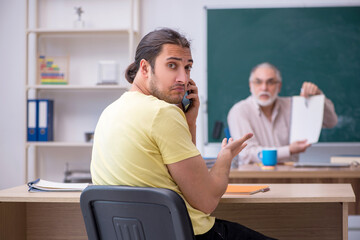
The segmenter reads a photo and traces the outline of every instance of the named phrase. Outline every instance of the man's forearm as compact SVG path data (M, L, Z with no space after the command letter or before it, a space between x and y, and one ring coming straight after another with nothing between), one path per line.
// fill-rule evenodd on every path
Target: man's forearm
M334 127L337 123L338 122L338 118L335 112L335 109L334 105L330 99L326 98L325 99L324 112L323 119L323 123L322 127L329 128L330 128Z
M219 202L221 197L226 190L229 179L230 168L232 159L246 146L245 140L246 141L253 136L250 132L242 138L234 141L231 138L228 143L225 137L223 140L221 149L218 155L217 160L210 171L207 169L203 158L199 155L171 164L167 165L171 175L183 193L189 204L201 211L206 213L210 213L215 209Z
M210 169L209 173L211 177L212 181L214 185L214 189L216 189L216 194L214 194L219 196L219 199L224 193L228 184L230 171L231 165L231 159L230 161L226 159L220 158L218 157L215 163L211 169Z

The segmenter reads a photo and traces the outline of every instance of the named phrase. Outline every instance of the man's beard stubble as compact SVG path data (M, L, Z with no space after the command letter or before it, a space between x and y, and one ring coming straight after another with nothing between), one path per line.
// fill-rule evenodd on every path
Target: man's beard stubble
M171 98L171 96L166 94L166 93L160 91L157 86L157 79L154 72L152 72L152 77L150 81L150 87L151 95L155 96L157 98L171 104L180 104L183 96L178 97L174 98ZM174 85L176 86L180 85L178 84L179 85ZM171 89L170 87L169 92Z

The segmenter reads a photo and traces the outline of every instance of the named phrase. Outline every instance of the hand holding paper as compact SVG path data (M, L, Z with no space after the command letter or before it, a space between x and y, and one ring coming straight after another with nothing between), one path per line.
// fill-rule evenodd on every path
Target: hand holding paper
M317 95L306 98L301 96L294 96L292 99L291 125L290 132L290 143L297 141L307 140L307 143L314 143L318 142L321 130L323 119L325 95ZM307 101L307 106L305 105Z
M308 140L303 140L301 141L295 141L290 144L290 153L292 154L305 152L306 149L312 145L306 141Z
M309 82L304 82L301 89L300 96L308 98L308 97L316 95L320 95L321 93L320 88L319 90L318 86L313 83Z

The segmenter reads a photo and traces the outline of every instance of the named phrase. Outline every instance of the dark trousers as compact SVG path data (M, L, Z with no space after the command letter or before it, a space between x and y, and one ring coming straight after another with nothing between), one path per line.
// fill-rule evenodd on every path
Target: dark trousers
M260 233L250 229L237 223L227 221L218 219L216 219L214 225L209 231L204 234L200 235L196 235L196 240L274 240L274 238L267 237Z

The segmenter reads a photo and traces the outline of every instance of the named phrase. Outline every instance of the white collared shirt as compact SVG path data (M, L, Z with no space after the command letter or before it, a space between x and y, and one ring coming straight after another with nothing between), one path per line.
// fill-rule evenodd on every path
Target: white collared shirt
M298 161L298 154L290 155L289 141L290 133L291 97L277 97L270 121L266 117L260 107L252 96L249 96L248 98L237 103L230 109L227 120L231 135L234 139L238 139L247 133L253 133L254 135L251 139L247 141L248 146L240 153L240 164L247 164L253 162L260 162L257 156L262 149L268 147L275 147L277 150L278 158L278 162L293 161ZM324 112L323 127L332 127L336 125L337 121L337 116L332 102L326 98L325 103Z

